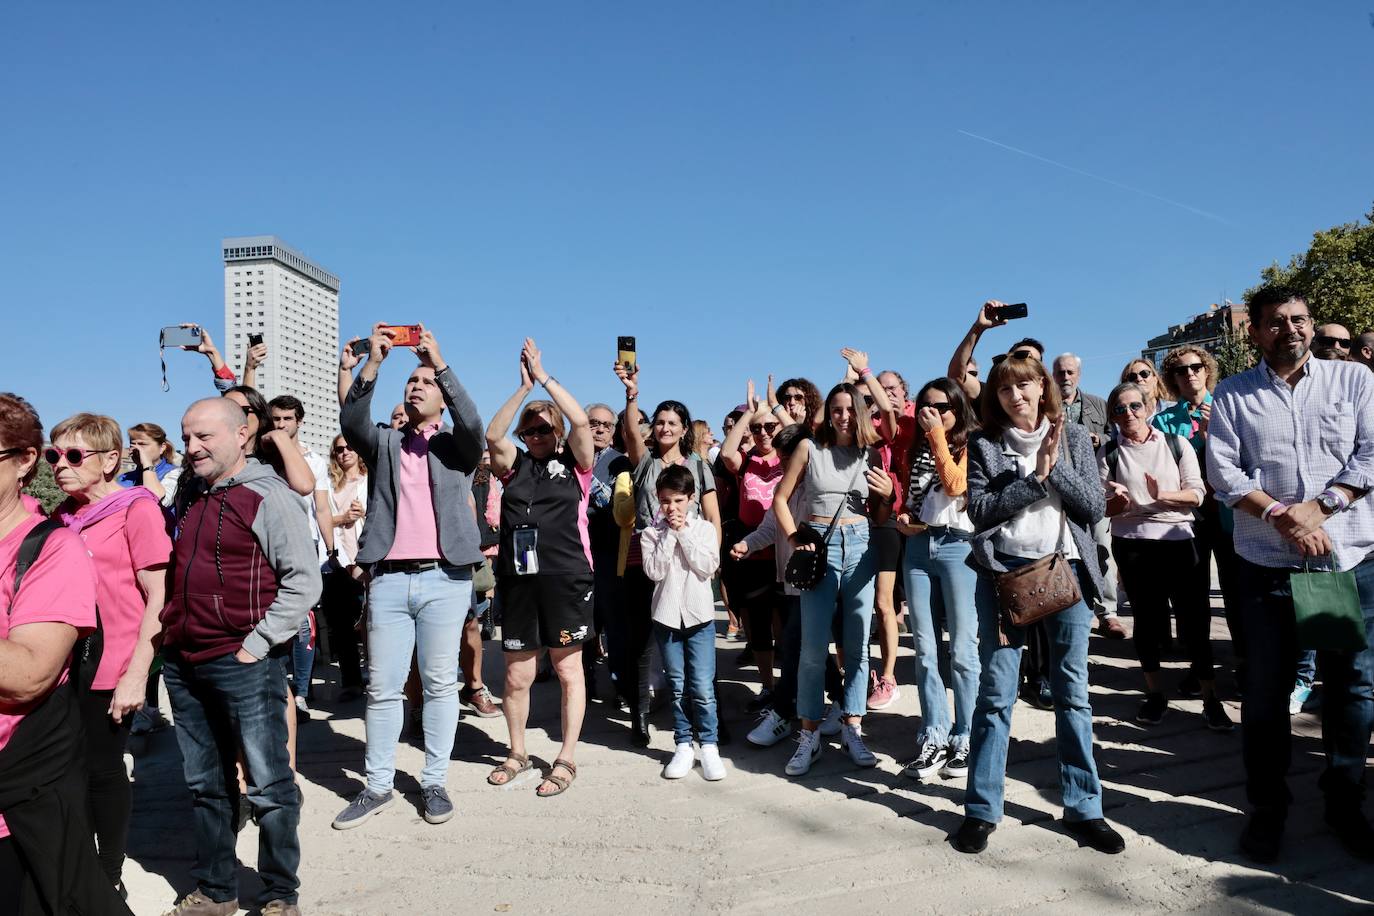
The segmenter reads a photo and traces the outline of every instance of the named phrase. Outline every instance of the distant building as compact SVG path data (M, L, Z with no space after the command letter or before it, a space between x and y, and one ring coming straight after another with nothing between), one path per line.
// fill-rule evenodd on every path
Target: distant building
M1142 352L1142 357L1158 368L1169 351L1185 344L1197 346L1215 355L1224 334L1242 332L1247 322L1244 306L1233 305L1229 301L1222 305L1212 304L1207 312L1194 316L1186 322L1172 327L1165 333L1150 339Z
M320 455L327 456L338 425L337 375L339 340L338 298L340 279L271 235L222 239L224 267L225 327L224 357L236 372L242 371L250 334L261 334L270 354L257 373L256 386L266 399L289 393L301 399L306 413L299 440Z

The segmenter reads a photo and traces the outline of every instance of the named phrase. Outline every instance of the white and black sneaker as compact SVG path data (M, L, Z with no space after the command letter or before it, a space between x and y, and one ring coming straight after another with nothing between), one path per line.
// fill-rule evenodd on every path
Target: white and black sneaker
M968 774L968 765L969 749L968 742L951 742L947 750L947 759L939 771L941 776L945 778L956 779L966 778Z
M803 729L798 732L798 747L786 765L785 771L788 776L801 776L806 774L815 760L820 756L823 746L819 732Z
M772 746L791 734L792 728L791 722L777 714L774 710L768 709L763 712L754 728L747 734L747 740L752 744L762 747Z
M903 770L903 774L918 781L924 781L938 773L945 764L949 757L948 748L942 743L928 740L924 740L915 759L906 764Z

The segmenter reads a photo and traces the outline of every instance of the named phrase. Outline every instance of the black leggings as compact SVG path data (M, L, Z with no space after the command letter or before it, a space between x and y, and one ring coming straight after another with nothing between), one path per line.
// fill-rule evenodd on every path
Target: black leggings
M23 878L27 871L16 846L11 837L0 838L0 916L8 916L21 912L23 901Z
M747 646L751 651L775 652L774 625L776 620L780 625L785 619L786 607L781 587L777 582L776 563L772 558L737 560L729 586L731 608L739 618L747 620ZM780 632L776 645L781 643Z
M361 666L358 635L355 628L362 611L363 585L345 570L328 572L324 577L322 606L326 629L329 633L329 648L340 669L340 686L345 689L356 689L362 687Z
M132 793L123 758L132 716L126 716L121 724L116 724L108 712L113 690L96 691L92 690L81 696L79 700L86 738L88 782L87 804L89 821L96 839L100 864L112 884L120 882L131 816Z
M1113 537L1112 549L1124 585L1130 596L1134 622L1134 644L1143 673L1151 674L1160 671L1160 647L1168 631L1171 605L1179 623L1182 642L1191 662L1192 673L1201 680L1209 681L1215 678L1210 637L1210 568L1203 567L1193 540L1159 540Z

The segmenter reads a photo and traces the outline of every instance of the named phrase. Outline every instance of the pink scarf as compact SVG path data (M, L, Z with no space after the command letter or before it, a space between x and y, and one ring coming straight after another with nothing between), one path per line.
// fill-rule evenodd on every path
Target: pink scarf
M94 503L79 507L76 511L72 511L72 500L68 499L55 510L54 515L61 520L64 525L79 532L101 520L124 510L133 503L141 499L157 499L157 497L144 487L139 486L121 490ZM83 513L82 509L88 510Z

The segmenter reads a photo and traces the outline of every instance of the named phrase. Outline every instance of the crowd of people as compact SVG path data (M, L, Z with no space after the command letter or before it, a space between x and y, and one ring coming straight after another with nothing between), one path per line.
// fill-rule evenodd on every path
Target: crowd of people
M1246 302L1257 364L1223 381L1209 351L1184 344L1155 362L1131 359L1105 399L1080 390L1080 359L1023 337L981 369L974 353L986 333L1007 323L1003 302L985 302L944 373L912 389L899 371L875 371L863 350L841 349L842 377L826 391L801 376L755 389L724 420L721 441L676 398L640 409L640 368L628 359L613 366L625 408L581 401L552 375L535 340L524 340L515 390L486 425L432 331L422 328L401 401L381 420L372 407L380 365L398 350L385 325L341 350L339 431L325 457L299 442L303 405L287 392L267 401L251 384L267 348L251 347L241 380L201 334L219 395L191 403L181 422L181 459L162 428L143 421L126 430L110 417L80 412L48 431L23 396L0 393L0 912L128 913L121 874L133 805L123 758L129 735L160 728L159 680L166 691L192 802L196 888L169 911L174 916L220 916L238 911L235 836L251 821L258 829L261 912L298 915L301 799L295 761L298 722L309 720L316 665L337 663L338 703L365 701L365 786L332 821L337 830L359 828L395 801L396 750L406 728L424 743L420 802L431 825L455 816L446 781L460 712L505 719L509 746L486 780L504 787L535 767L526 729L533 683L556 678L561 697L561 741L551 766L529 778L541 800L574 787L580 733L603 661L629 719L628 745L647 748L655 706L671 705L674 750L661 776L727 779L719 745L730 740L715 688L718 639L740 639L759 674L748 744L767 748L797 735L784 774L802 778L833 739L856 767L875 767L863 718L900 698L895 666L903 623L913 637L920 722L909 747L891 749L912 781L963 780L965 820L949 840L961 853L982 853L1001 819L1012 713L1018 699L1053 712L1065 827L1084 847L1119 854L1126 841L1105 819L1089 692L1089 639L1132 640L1143 689L1135 719L1148 729L1170 713L1170 697L1201 698L1202 727L1232 731L1212 638L1213 566L1231 643L1249 812L1239 847L1260 863L1278 859L1290 800L1291 720L1320 680L1326 823L1355 858L1374 860L1374 832L1362 810L1374 703L1374 481L1374 335L1314 323L1309 302L1288 288L1262 287ZM498 626L506 674L499 699L482 680L482 652ZM46 512L25 490L45 460L66 499ZM1316 608L1355 625L1343 642L1313 630L1312 589L1333 604ZM1185 656L1187 675L1167 684L1163 659Z

